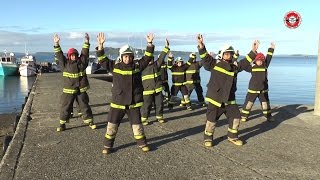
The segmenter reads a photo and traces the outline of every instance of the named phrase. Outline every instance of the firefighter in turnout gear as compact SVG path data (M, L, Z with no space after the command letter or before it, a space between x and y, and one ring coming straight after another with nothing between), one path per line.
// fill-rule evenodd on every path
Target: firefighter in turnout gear
M168 102L171 96L170 90L169 86L168 81L167 63L166 61L162 61L164 62L162 63L160 72L161 74L162 83L164 94L164 99L167 103Z
M147 125L149 124L148 119L152 106L154 103L156 119L161 123L165 123L165 121L163 117L163 99L162 88L161 70L161 66L169 50L169 42L166 38L166 43L164 49L159 56L157 61L154 61L154 59L150 61L148 66L143 70L141 75L142 79L143 89L144 87L143 94L143 98L144 102L142 107L141 110L141 121L143 125Z
M186 106L188 110L192 110L191 104L188 93L188 90L185 84L186 79L185 72L189 67L192 64L190 63L194 60L191 58L189 58L189 61L185 64L183 63L183 59L180 57L176 58L176 63L174 65L172 61L173 59L173 55L170 51L168 61L168 67L172 72L172 79L171 96L168 106L170 110L173 109L173 97L177 96L177 95L180 90L182 94L182 98L180 106L186 105Z
M100 65L113 73L112 99L110 105L110 109L108 116L107 130L105 136L104 148L102 152L104 154L109 154L113 147L118 128L125 114L127 115L133 130L133 134L138 146L145 152L149 151L144 131L144 128L141 122L140 108L143 104L143 90L141 72L146 68L153 57L154 47L152 43L154 36L153 34L148 34L146 38L148 44L144 55L139 61L134 61L134 52L131 46L127 45L120 48L119 53L120 61L110 60L104 53L103 45L105 41L104 33L100 32L97 37L98 45L97 55Z
M196 54L191 52L190 57L192 60L192 62L190 66L186 71L186 81L185 83L188 90L188 94L190 98L190 96L194 88L197 94L198 101L201 106L206 106L205 102L204 101L203 90L201 84L200 73L200 69L202 66L201 61L196 62Z
M245 102L242 108L241 115L241 121L245 122L247 119L250 113L252 107L257 97L259 98L264 116L266 117L268 121L272 121L276 120L272 117L270 110L271 111L270 103L268 93L268 84L267 69L269 66L271 61L275 46L275 45L272 41L271 46L268 50L266 58L265 57L262 53L258 53L253 62L251 66L249 67L248 72L251 72L251 78L249 84L248 93L247 93Z
M208 102L206 117L207 119L204 132L204 144L207 148L213 146L213 136L215 128L216 123L220 116L224 113L229 121L228 134L228 140L232 143L236 145L243 145L243 143L238 137L238 130L240 122L241 115L237 105L235 101L236 83L236 76L237 72L241 71L248 68L250 66L250 62L254 59L256 55L256 51L259 45L259 41L255 41L252 47L252 50L245 58L238 62L232 63L232 58L234 54L234 50L232 46L226 45L222 47L217 59L213 58L207 51L204 44L202 35L198 34L197 38L198 44L199 53L202 60L203 65L206 70L211 71L211 76L208 85L208 89L205 100Z
M89 35L85 32L85 38L80 57L77 50L73 48L68 49L67 58L64 55L59 44L60 38L56 33L54 36L54 46L55 56L58 60L60 67L62 68L64 85L63 83L63 92L61 96L60 124L60 127L57 128L57 132L66 130L66 124L69 120L75 99L77 99L79 103L80 110L83 114L82 118L85 124L88 124L91 129L96 129L96 126L93 122L93 118L92 111L89 105L89 98L86 92L89 88L89 84L86 73L86 68L88 65L89 59L89 46L90 48L89 39Z

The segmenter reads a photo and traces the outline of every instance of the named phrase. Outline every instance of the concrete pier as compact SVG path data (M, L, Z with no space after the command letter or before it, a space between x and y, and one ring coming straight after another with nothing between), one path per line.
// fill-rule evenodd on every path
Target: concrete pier
M107 81L105 75L88 75L91 88L88 92L90 99L90 103L98 129L93 130L82 124L82 119L76 115L67 126L67 130L63 132L55 132L59 122L59 102L62 91L61 73L51 73L38 76L21 117L12 141L0 165L0 179L6 180L13 179L165 179L320 179L320 142L320 122L318 116L313 115L313 106L301 105L273 106L272 112L277 122L267 122L258 106L253 111L248 121L240 124L240 138L246 142L241 148L226 141L227 127L227 121L224 115L218 122L214 137L214 147L206 149L203 145L203 136L206 108L195 106L196 110L188 111L176 106L172 112L165 111L164 118L169 121L163 125L156 122L154 115L149 119L154 121L151 125L145 126L146 135L151 148L151 152L145 153L138 149L135 143L130 125L126 117L120 126L115 142L115 153L105 156L101 153L111 95L111 83Z

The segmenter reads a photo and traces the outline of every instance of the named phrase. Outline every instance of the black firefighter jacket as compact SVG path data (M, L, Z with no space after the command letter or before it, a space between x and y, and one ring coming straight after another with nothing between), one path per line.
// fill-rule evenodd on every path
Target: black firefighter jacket
M112 72L113 76L112 99L111 107L123 109L124 107L126 108L141 107L143 102L143 88L142 84L141 73L148 65L148 64L153 57L154 45L149 45L151 46L147 46L145 54L140 60L134 62L127 65L121 61L117 63L115 60L111 60L104 54L104 50L98 50L97 55L99 62L103 67Z
M73 61L66 58L63 53L60 46L61 45L55 46L54 45L55 57L58 61L57 60L58 64L62 69L63 75L63 92L66 93L71 94L75 94L79 92L84 92L88 90L89 88L89 84L86 73L86 69L88 65L89 50L90 44L86 43L84 43L82 48L80 57L77 60Z

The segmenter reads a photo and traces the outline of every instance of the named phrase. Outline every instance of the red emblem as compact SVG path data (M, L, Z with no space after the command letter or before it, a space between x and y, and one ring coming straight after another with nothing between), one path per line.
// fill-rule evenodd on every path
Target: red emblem
M284 23L288 28L293 29L294 29L300 26L302 19L299 13L295 11L290 11L286 13L284 17Z

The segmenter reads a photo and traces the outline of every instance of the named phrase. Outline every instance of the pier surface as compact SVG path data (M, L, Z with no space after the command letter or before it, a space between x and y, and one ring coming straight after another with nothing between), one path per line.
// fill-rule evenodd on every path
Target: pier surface
M248 121L240 125L240 138L245 141L244 145L239 147L229 143L226 139L228 125L225 116L222 116L218 122L214 137L214 147L206 149L203 145L203 136L206 108L194 106L196 110L188 111L176 105L171 113L165 108L164 118L169 121L164 124L157 123L154 116L150 117L153 123L145 127L146 136L151 148L151 152L145 153L136 147L128 118L124 118L115 140L115 151L105 157L102 153L103 141L111 96L111 84L103 74L89 75L89 80L91 88L88 92L97 128L93 130L83 124L81 118L76 115L67 125L67 130L63 132L55 132L59 122L59 103L62 90L61 73L50 73L38 76L25 107L14 136L7 151L0 164L0 180L19 179L173 179L318 179L320 175L320 142L320 116L313 116L313 107L306 105L273 106L272 112L277 122L267 122L258 106L254 108Z

